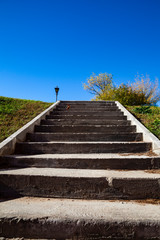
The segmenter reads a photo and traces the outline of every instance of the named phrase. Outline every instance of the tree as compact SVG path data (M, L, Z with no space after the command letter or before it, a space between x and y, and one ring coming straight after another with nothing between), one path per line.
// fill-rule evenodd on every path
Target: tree
M138 93L133 90L128 84L121 84L120 86L116 87L113 88L109 90L104 92L104 93L100 95L102 96L98 96L97 95L96 100L109 100L118 101L122 103L124 105L141 105L146 104L146 102L145 95L142 93Z
M83 85L85 90L88 90L90 93L95 95L95 97L100 97L104 92L108 91L108 90L113 88L112 74L104 73L100 73L100 74L96 76L94 72L87 80L87 84L84 83Z
M155 78L155 80L151 80L149 76L149 75L146 74L146 76L137 74L136 79L135 77L135 82L132 84L131 85L132 90L136 92L138 94L144 95L145 96L146 104L151 105L155 105L160 99L160 89L158 87L158 78Z
M139 75L136 76L134 83L130 84L125 84L123 83L119 86L114 86L113 81L112 74L103 73L98 75L92 74L89 79L88 77L87 84L84 84L84 88L90 92L91 93L95 95L95 100L109 100L118 101L122 103L124 105L155 105L160 99L160 92L158 88L158 79L155 79L155 81L151 80L149 76Z
M143 92L137 92L133 89L132 88L129 84L121 84L120 86L116 88L115 93L115 99L120 102L124 105L142 105L146 104L146 100L145 95Z

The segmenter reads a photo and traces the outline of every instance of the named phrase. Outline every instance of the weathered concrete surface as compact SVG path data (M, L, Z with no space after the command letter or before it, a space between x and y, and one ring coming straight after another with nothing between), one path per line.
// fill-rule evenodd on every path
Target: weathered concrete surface
M102 100L98 101L73 101L75 100L71 101L73 100L69 100L67 101L61 101L62 104L73 104L74 106L74 104L78 105L81 104L79 105L83 104L96 105L100 106L98 105L110 105L115 104L115 101L100 101Z
M152 145L151 143L137 142L25 142L23 143L17 143L16 148L16 153L21 154L30 154L28 155L35 154L42 154L47 153L52 154L59 153L63 154L70 153L128 153L139 153L146 152L151 150Z
M106 133L108 134L101 132L81 133L57 133L53 133L45 132L47 133L38 132L36 133L31 133L27 134L27 140L31 141L32 142L40 142L59 141L83 141L97 141L98 138L100 142L101 141L108 142L110 141L112 142L115 141L120 141L124 142L141 141L143 140L142 135L141 133L128 133L122 132L117 135L117 133Z
M160 205L142 204L134 202L85 200L61 199L24 198L23 198L2 202L0 206L0 236L7 237L20 237L31 238L66 239L75 236L80 237L85 237L89 239L103 239L103 237L107 237L110 239L133 239L137 240L142 239L160 239Z
M124 126L128 125L131 125L131 121L121 120L117 120L99 119L101 120L97 119L89 119L91 120L85 119L51 119L47 120L43 120L41 121L41 125L89 125L87 124L96 125L113 125L111 126L116 125L121 126L126 125Z
M84 109L90 109L97 108L101 109L101 108L105 109L103 108L107 109L112 108L110 109L114 108L116 109L118 108L115 102L111 104L107 103L109 104L105 103L101 104L90 104L92 103L82 104L83 103L79 104L68 104L62 103L62 102L61 100L61 105L56 107L58 108L56 109L62 109L66 110L79 109L83 110Z
M65 110L68 105L68 103L71 108L77 108L75 109L80 108L87 108L102 107L115 107L115 106L117 107L116 103L115 102L115 101L111 103L105 102L93 102L91 101L87 103L80 102L70 103L65 102L61 101L61 103L60 107L65 108Z
M59 107L56 108L56 112L57 110L61 112L61 111L66 112L83 112L81 113L86 112L99 112L108 111L112 112L113 111L118 112L122 111L116 106L112 107L114 106L102 107L100 105L98 109L96 105L96 107L80 107L78 108L74 107L76 108L69 107L71 108L67 109L64 107L59 106Z
M96 116L100 115L104 117L105 116L113 116L111 117L118 116L122 116L124 115L123 112L119 111L90 111L88 112L87 110L82 112L83 111L68 111L62 112L64 111L53 110L55 111L51 112L51 116L53 114L62 116L65 115L80 115L84 116L82 115L89 116Z
M111 180L116 179L142 179L160 179L160 174L150 173L146 171L139 170L133 171L129 170L131 171L107 170L98 170L78 169L61 169L55 168L57 169L51 168L22 168L20 169L2 169L1 171L1 175L11 174L12 175L33 175L48 176L67 177L82 177L87 178L85 177L92 178L103 177L107 179L111 179L109 180L111 183Z
M38 199L23 198L12 201L1 202L0 217L0 226L2 226L1 237L20 237L32 239L39 239L43 238L61 240L88 240L95 239L99 240L106 239L119 240L160 239L160 211L158 205L146 204L146 200L152 198L152 203L158 203L160 196L160 174L155 169L160 167L160 157L156 156L152 153L152 144L150 141L146 142L140 142L142 134L136 132L135 126L131 126L131 120L128 121L122 110L117 111L115 102L104 102L74 101L64 102L63 100L57 108L39 122L41 126L35 128L38 131L28 135L26 142L17 144L17 153L21 153L24 155L3 156L0 158L1 166L14 167L14 169L2 169L0 178L1 182L1 194L6 197L33 196L38 196ZM132 202L126 202L126 199L142 199L143 204ZM87 199L112 199L112 201L104 201L84 200ZM136 169L153 169L149 171L139 171ZM47 199L47 197L54 197L62 199ZM137 171L125 171L128 169L134 169ZM83 200L76 200L70 198L79 198ZM113 200L115 199L123 200L123 202ZM110 105L113 111L108 110ZM67 104L71 107L67 110ZM42 200L40 197L46 197ZM115 139L115 135L119 136ZM112 170L119 169L119 171Z
M77 126L71 125L63 125L59 126L49 125L36 125L35 127L35 131L38 132L55 132L59 133L60 132L70 132L68 133L76 132L81 133L85 132L89 133L96 132L103 132L107 134L108 133L118 133L116 134L123 132L136 132L136 127L134 126L125 126L107 125L91 125L87 124L89 125L75 125Z
M61 115L63 114L59 115L54 114L52 115L48 115L47 114L46 119L68 119L66 120L71 119L89 119L87 120L94 119L104 119L102 120L106 119L110 120L114 118L114 120L127 120L127 117L123 115L115 115L117 116L108 115L104 116L100 114L93 116L95 115L86 115L76 114L78 115L74 114L75 115L71 114L67 115L65 114Z
M30 196L49 197L64 197L71 198L94 199L137 199L156 198L160 198L160 174L150 173L142 171L126 171L104 170L73 169L53 168L25 168L21 169L2 170L0 177L0 182L1 194L6 197L24 195Z
M133 170L148 169L156 169L160 168L160 157L143 155L131 155L111 154L97 154L51 154L29 155L18 155L0 156L0 168L15 167L23 168L26 167L37 167L46 168L44 167L53 168L61 168L84 169L122 169L120 170L127 169Z

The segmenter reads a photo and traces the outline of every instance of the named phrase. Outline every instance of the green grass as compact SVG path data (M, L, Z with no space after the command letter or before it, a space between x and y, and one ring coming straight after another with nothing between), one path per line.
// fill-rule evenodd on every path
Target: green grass
M4 97L0 97L0 142L7 138L8 137L31 120L40 113L50 106L53 103L48 103L39 101L27 100L10 98ZM160 139L160 107L155 107L133 106L126 106L127 109L140 121L154 134Z
M146 106L126 106L127 109L141 122L156 136L160 139L160 107L156 107L150 106L152 107Z
M3 97L0 96L0 142L7 138L8 137L31 120L40 113L50 106L53 103L49 103L38 101L28 100L18 99Z

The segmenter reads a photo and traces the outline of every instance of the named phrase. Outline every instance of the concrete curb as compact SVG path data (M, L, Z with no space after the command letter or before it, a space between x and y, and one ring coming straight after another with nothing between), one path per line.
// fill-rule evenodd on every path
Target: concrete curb
M40 121L43 119L45 119L45 116L49 114L58 104L59 106L60 101L58 101L52 105L48 108L33 119L21 128L18 130L13 134L6 139L1 143L0 144L0 156L8 154L13 154L15 150L15 146L17 142L21 142L25 141L26 137L26 133L32 133L34 130L35 125L40 124Z
M123 114L127 116L127 120L130 120L132 125L136 125L137 129L137 132L142 132L143 134L143 140L146 142L152 142L153 152L159 155L160 155L160 140L154 135L141 123L123 106L120 102L116 101L115 102L119 108L119 109L125 113Z

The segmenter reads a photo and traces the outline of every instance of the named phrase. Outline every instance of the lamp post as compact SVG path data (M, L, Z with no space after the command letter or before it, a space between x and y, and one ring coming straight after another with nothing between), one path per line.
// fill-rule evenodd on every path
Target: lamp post
M59 90L58 85L55 89L56 95L56 101L57 103L57 98Z

